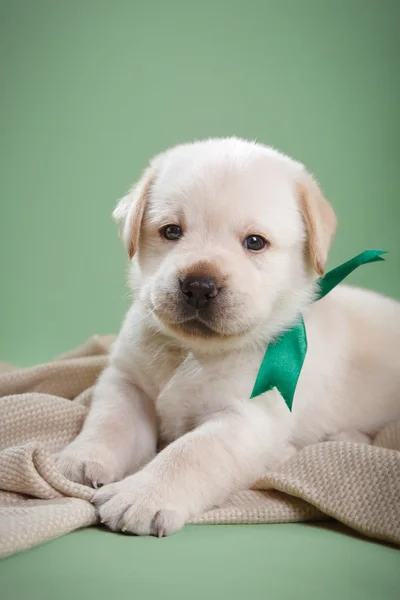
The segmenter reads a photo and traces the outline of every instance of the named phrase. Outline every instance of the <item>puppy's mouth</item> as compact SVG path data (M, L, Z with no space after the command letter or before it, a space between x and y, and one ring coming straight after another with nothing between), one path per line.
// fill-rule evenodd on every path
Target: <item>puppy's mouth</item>
M236 334L222 331L216 328L203 317L200 313L200 311L196 311L193 315L184 317L179 319L171 319L171 316L167 316L161 309L161 311L154 307L153 309L153 313L162 324L176 334L186 337L192 337L208 339L215 338L224 339L234 337L238 334Z
M181 331L187 335L191 336L208 338L217 337L227 337L226 334L217 331L210 326L198 317L194 317L194 318L175 323L168 323L168 326L172 329Z
M176 333L191 337L215 338L219 337L220 338L230 337L230 335L222 332L215 329L197 314L193 317L175 321L165 318L165 315L160 314L156 309L154 313L163 324L171 330Z

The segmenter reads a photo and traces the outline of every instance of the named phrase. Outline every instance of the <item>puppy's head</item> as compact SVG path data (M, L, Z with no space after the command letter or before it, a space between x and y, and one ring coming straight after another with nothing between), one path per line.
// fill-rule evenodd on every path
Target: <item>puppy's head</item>
M159 327L191 347L211 348L272 335L290 324L311 297L316 276L323 273L336 223L334 212L315 182L302 165L268 147L236 139L223 139L178 146L154 158L140 180L120 202L114 212L125 245L132 261L132 286L146 310L153 315Z

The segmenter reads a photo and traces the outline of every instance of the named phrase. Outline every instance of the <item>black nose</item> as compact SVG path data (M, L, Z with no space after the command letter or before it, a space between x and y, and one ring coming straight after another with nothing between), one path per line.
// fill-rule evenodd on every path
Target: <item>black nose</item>
M218 293L218 289L215 281L211 278L203 277L187 276L181 283L181 289L189 305L196 309L200 309L205 307L211 299L215 298Z

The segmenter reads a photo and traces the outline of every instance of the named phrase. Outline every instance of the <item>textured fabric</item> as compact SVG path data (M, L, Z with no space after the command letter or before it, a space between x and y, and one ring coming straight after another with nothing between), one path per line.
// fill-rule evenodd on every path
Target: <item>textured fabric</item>
M291 411L297 385L307 352L307 338L304 320L300 317L299 322L275 340L269 344L258 372L251 396L253 398L267 391L277 388L288 407ZM330 271L318 280L318 290L314 302L324 297L358 267L370 263L383 261L382 255L387 251L373 250L367 250Z
M90 403L90 389L106 363L108 351L113 337L92 337L84 346L45 365L18 370L8 365L0 373L0 556L8 555L97 522L96 511L90 503L91 489L69 481L58 473L51 456L75 438L82 426ZM276 472L267 474L253 489L236 494L222 506L206 513L193 522L200 523L256 523L318 520L333 517L368 536L400 544L400 423L392 423L377 436L374 446L342 442L329 442L307 447L289 460Z

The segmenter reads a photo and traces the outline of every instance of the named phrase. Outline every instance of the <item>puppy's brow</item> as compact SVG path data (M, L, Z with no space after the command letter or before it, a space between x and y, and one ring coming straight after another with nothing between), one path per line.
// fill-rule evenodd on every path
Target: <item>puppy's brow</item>
M154 216L154 218L146 220L146 227L154 230L158 230L168 225L181 225L181 220L175 216L169 216L161 218L158 216Z
M146 218L146 223L150 226L154 226L161 227L170 224L183 224L183 214L179 212L175 211L161 211L154 207L149 209Z

